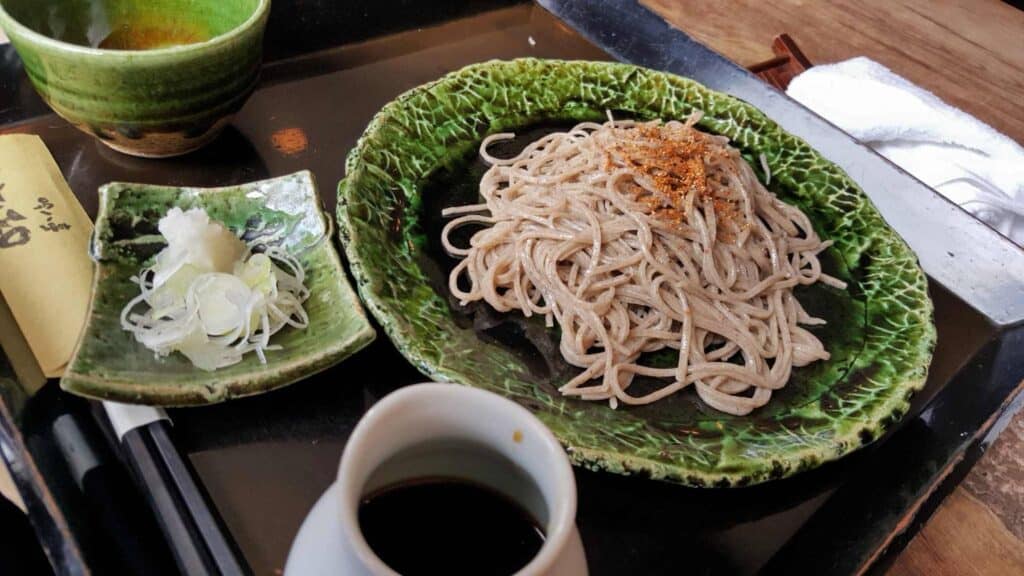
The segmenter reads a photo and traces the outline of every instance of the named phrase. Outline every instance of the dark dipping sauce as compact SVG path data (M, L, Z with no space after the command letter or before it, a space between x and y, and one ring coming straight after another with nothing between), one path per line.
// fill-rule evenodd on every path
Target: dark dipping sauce
M479 484L451 478L433 478L406 482L380 490L365 497L359 506L359 521L362 532L371 549L390 567L404 576L439 575L507 576L518 571L534 558L544 543L544 532L526 509L502 494Z

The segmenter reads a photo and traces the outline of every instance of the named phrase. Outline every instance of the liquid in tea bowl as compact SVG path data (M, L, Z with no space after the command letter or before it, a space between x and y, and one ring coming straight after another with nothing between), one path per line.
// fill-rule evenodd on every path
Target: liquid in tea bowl
M0 23L13 43L36 90L57 114L111 148L127 154L146 157L169 157L196 150L215 138L252 93L258 80L262 59L262 42L271 0L0 0Z

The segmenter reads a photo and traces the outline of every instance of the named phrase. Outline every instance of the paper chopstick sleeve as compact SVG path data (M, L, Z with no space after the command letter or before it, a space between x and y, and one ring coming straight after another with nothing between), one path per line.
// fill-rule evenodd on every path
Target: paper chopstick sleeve
M56 163L39 136L20 135L0 135L0 292L10 308L16 323L46 376L59 377L70 360L87 313L91 289L93 266L87 252L93 224L66 183Z

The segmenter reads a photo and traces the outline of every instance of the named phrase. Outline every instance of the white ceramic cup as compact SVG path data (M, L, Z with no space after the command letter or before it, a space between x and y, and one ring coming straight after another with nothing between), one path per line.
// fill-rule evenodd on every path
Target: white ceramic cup
M566 454L552 433L526 409L496 394L460 385L431 383L406 387L387 396L371 408L357 425L344 450L338 473L336 503L341 529L340 557L344 558L341 575L396 575L370 548L361 532L358 520L358 508L364 496L386 485L419 477L443 475L482 482L516 500L540 520L545 529L546 539L537 556L517 573L522 576L586 576L587 568L583 548L575 523L577 499L574 476ZM504 474L444 453L444 449L419 449L434 441L467 442L520 470L523 474ZM538 495L543 502L531 501L530 494ZM523 486L523 481L532 482L533 486Z

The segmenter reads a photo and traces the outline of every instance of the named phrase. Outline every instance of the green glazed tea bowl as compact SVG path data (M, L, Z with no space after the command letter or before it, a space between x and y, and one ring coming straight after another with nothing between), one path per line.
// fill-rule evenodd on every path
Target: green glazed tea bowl
M56 113L115 150L136 156L163 157L179 155L198 149L215 138L256 87L262 58L262 42L271 0L0 0L0 23L16 49L35 88Z

